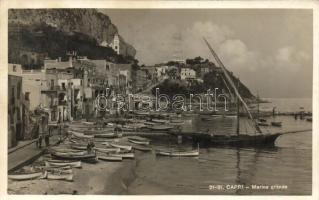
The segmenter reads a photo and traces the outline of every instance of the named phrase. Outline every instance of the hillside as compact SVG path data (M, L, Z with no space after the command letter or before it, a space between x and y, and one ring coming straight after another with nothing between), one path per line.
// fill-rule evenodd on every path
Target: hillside
M129 44L119 35L121 48L126 55L116 56L114 51L109 47L102 47L101 44L111 44L116 34L119 34L116 26L111 21L109 17L93 9L9 9L9 61L14 62L19 62L18 58L21 50L42 53L48 53L50 57L55 58L58 56L63 57L67 51L74 50L78 51L78 53L92 58L99 59L121 60L124 62L121 57L125 57L134 58L136 51L133 46Z

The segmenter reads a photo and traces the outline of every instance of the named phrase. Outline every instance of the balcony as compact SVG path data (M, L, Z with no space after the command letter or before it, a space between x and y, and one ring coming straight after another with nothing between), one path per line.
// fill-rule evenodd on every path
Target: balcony
M63 91L67 91L67 88L65 87L60 86L56 85L54 86L53 86L45 88L44 88L40 91L44 93L49 92L54 92Z

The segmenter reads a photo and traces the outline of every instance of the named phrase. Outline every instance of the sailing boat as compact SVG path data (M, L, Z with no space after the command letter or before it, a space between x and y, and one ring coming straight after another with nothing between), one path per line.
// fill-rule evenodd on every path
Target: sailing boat
M203 38L209 49L211 53L214 57L216 61L221 68L227 80L230 84L234 91L237 98L237 120L236 135L211 135L209 143L212 145L223 145L246 146L257 146L255 147L269 145L271 146L274 145L275 141L282 133L263 133L259 126L257 121L253 118L251 113L246 103L238 91L235 85L226 68L221 61L218 56L212 48L211 46L205 38ZM239 129L240 123L238 114L239 112L239 103L241 103L247 113L250 120L250 125L255 129L254 134L240 134Z

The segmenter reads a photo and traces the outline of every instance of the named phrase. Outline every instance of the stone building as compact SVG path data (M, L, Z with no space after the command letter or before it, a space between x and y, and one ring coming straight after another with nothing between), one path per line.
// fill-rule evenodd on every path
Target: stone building
M16 146L18 141L24 139L23 117L22 115L23 109L23 104L22 83L22 76L12 75L9 72L8 79L8 148L10 148Z

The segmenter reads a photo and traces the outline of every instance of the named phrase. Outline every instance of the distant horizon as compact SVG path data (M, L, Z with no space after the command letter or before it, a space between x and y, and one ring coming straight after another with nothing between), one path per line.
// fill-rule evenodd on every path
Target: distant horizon
M137 52L136 57L141 64L150 65L167 62L176 58L180 59L193 58L198 56L216 63L202 39L204 36L209 41L227 68L235 74L250 90L254 94L259 93L261 97L290 98L312 98L312 78L313 38L312 34L313 26L312 9L193 9L99 9L99 11L109 16L113 24L117 26L120 34L125 40L136 48Z

